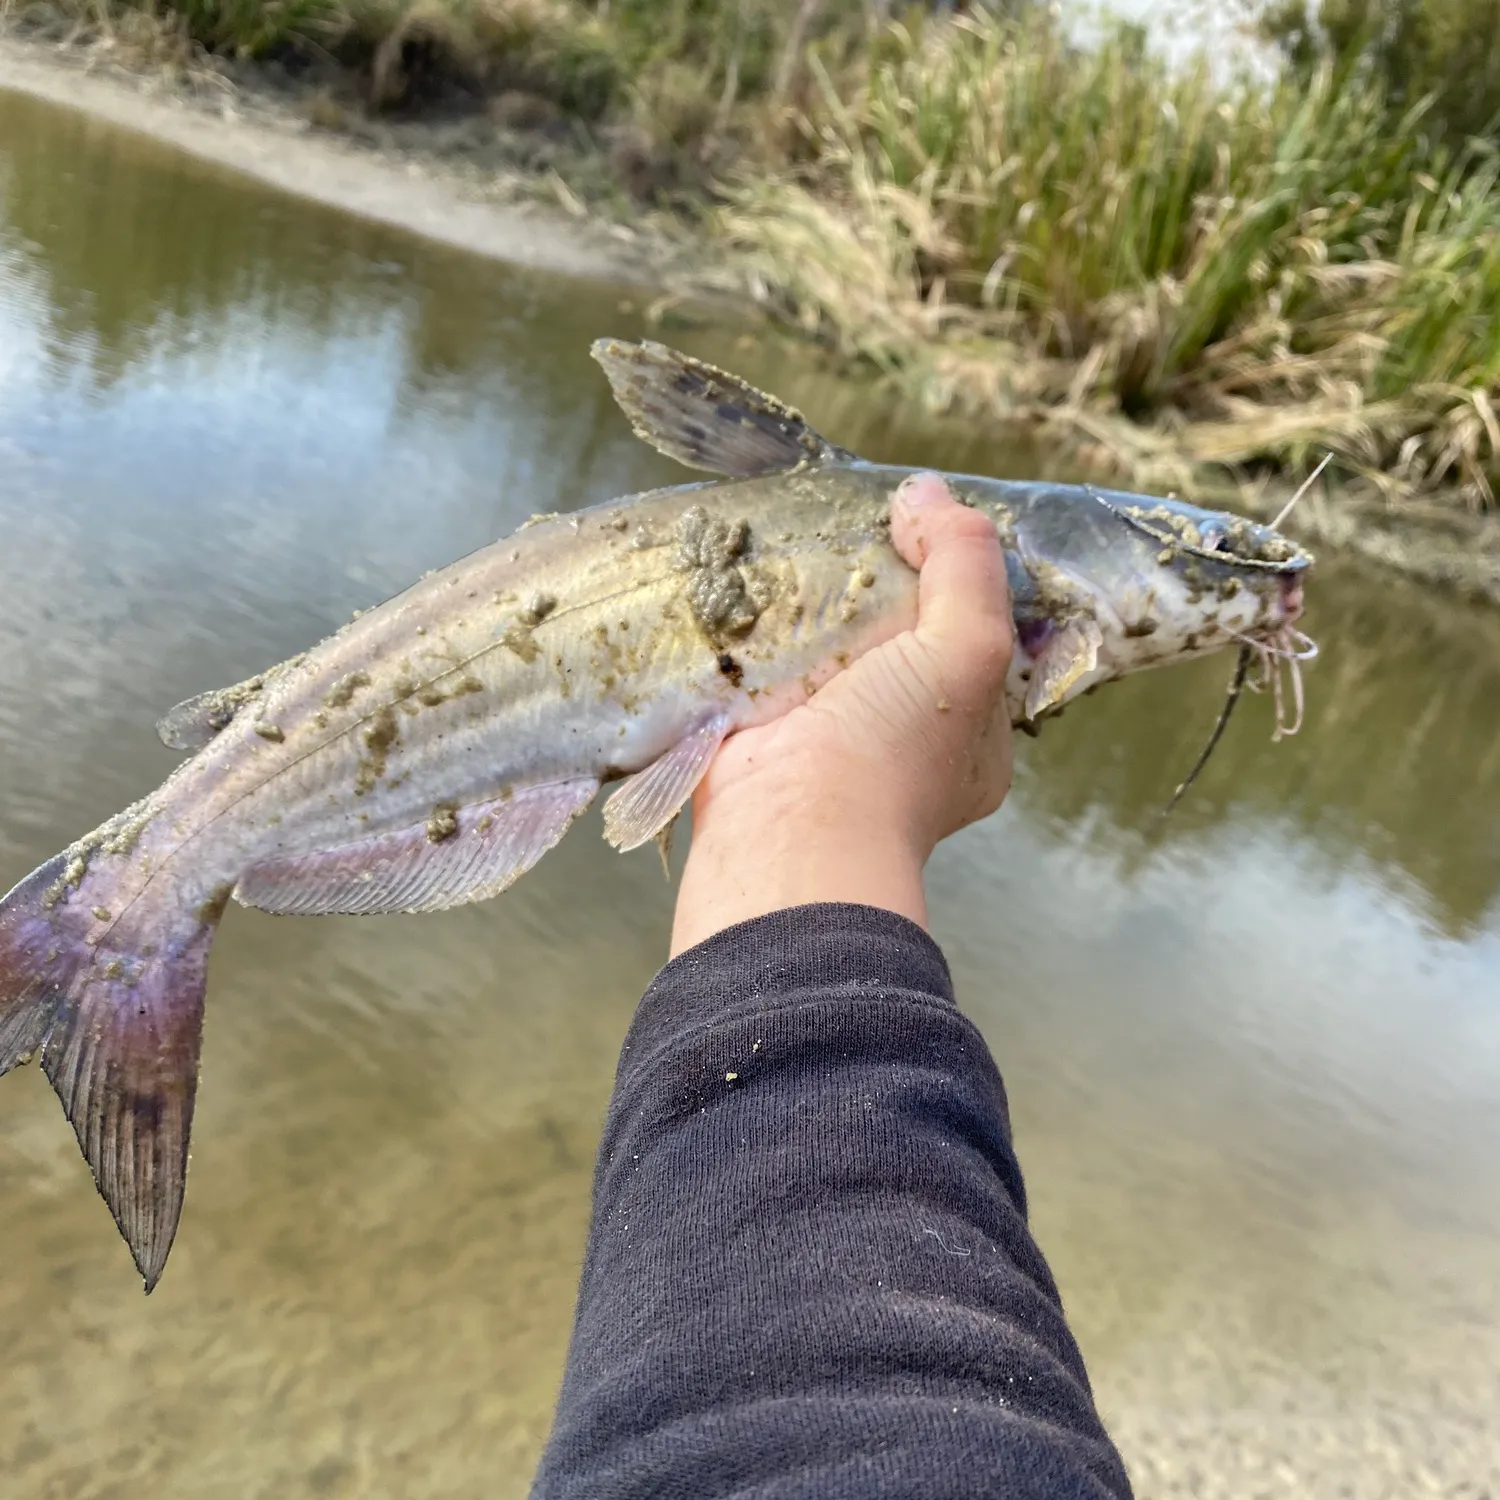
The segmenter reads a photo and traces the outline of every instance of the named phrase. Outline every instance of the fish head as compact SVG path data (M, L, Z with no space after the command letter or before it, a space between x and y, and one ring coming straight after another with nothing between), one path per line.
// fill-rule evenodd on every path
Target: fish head
M1103 617L1118 625L1122 643L1161 637L1156 649L1170 648L1172 655L1196 655L1242 641L1278 641L1303 613L1305 574L1314 559L1299 544L1270 527L1229 512L1204 509L1184 502L1110 491L1089 491L1115 527L1104 526L1103 547L1083 542L1088 558L1077 558L1080 583L1091 591ZM1122 645L1118 649L1123 661L1139 654Z
M1035 719L1099 683L1151 667L1249 643L1282 655L1298 652L1303 639L1293 629L1304 608L1304 577L1313 559L1299 544L1274 529L1241 516L1150 496L1079 486L1010 486L1005 497L988 499L1006 545L1017 636L1017 663L1011 695L1025 705L1024 717Z

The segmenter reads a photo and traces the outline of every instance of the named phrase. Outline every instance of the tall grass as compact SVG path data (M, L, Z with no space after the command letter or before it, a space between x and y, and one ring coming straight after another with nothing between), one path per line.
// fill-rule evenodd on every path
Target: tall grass
M987 18L891 27L861 80L822 73L819 103L806 119L814 154L805 166L739 181L716 224L748 262L759 295L806 327L959 403L1057 420L1094 435L1133 473L1181 473L1179 460L1296 465L1325 448L1393 493L1451 490L1475 507L1493 505L1500 465L1500 184L1493 147L1432 143L1418 103L1394 123L1379 81L1323 65L1304 80L1216 82L1206 64L1175 73L1143 51L1137 33L1121 27L1090 51L1071 46L1044 12L1011 23Z

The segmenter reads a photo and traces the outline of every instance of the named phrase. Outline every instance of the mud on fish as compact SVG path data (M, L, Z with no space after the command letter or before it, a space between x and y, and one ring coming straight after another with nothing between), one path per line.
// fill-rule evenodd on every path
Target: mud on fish
M638 435L681 463L719 476L532 522L378 606L300 657L171 709L158 732L188 757L160 788L27 876L0 902L0 1073L39 1055L149 1292L161 1276L182 1211L209 949L228 900L282 914L428 912L501 893L550 850L608 782L604 833L621 850L644 844L669 827L727 735L788 713L849 661L915 623L916 578L889 541L890 499L910 470L867 463L815 433L797 412L726 373L657 345L600 341L593 350ZM1247 641L1281 652L1300 612L1307 555L1273 529L1172 501L1072 486L947 475L954 495L992 517L1005 549L1018 640L1006 692L1013 722L1030 727L1097 683Z

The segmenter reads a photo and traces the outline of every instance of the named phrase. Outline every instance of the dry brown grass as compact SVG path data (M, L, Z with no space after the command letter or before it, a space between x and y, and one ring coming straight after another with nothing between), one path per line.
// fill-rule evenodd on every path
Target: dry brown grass
M740 178L714 227L738 254L751 293L798 326L894 373L927 400L1039 423L1092 444L1116 471L1150 484L1201 482L1200 468L1273 464L1294 473L1325 449L1391 499L1438 493L1480 510L1494 505L1500 462L1500 192L1495 154L1475 144L1460 151L1427 142L1417 113L1396 126L1376 85L1321 71L1308 86L1216 82L1205 67L1172 75L1120 32L1095 52L1072 49L1043 14L1021 24L981 20L892 29L873 65L856 78L822 74L822 97L804 121L811 161Z

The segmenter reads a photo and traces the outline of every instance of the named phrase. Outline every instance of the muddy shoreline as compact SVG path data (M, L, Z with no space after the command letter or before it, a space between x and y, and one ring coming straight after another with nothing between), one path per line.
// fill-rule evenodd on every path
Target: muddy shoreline
M643 289L661 289L665 270L683 260L682 247L666 243L662 237L587 213L576 200L568 212L551 179L494 162L466 163L459 151L445 150L442 128L427 128L428 150L317 129L297 95L205 70L177 75L129 69L111 61L109 53L0 30L0 87L80 111L292 194L466 250L530 268Z
M723 317L755 315L748 305L729 306L710 287L702 248L665 218L630 208L629 195L611 183L611 166L601 149L557 149L544 130L496 131L485 115L385 121L340 109L337 123L325 124L329 94L323 79L294 80L255 64L162 68L126 66L106 44L77 45L45 30L11 29L0 29L0 87L68 107L295 195L510 264L651 292ZM1500 607L1500 518L1429 503L1396 507L1350 492L1335 500L1312 494L1286 528L1309 544L1352 555L1441 589ZM1232 482L1209 484L1197 498L1267 518L1280 510L1291 486L1277 482L1237 490ZM574 191L573 168L588 181L582 197Z

